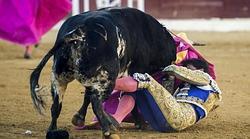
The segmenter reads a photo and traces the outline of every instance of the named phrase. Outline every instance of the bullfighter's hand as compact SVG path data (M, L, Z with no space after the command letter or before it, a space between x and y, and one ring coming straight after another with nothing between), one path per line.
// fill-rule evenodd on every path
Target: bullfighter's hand
M149 86L150 78L151 77L152 78L149 74L145 73L146 74L139 73L135 73L134 72L133 77L138 83L138 87L136 88L140 89L147 88Z

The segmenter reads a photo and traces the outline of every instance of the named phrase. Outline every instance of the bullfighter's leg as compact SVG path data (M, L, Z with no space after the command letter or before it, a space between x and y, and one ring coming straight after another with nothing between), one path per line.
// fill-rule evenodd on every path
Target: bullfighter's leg
M85 92L83 105L81 107L77 113L73 116L72 120L72 124L76 126L80 127L84 126L86 113L87 113L87 109L90 103L90 94L92 93L86 90Z
M49 131L57 129L57 120L59 116L61 111L63 98L67 87L67 85L69 82L69 80L65 80L62 76L57 74L53 72L52 74L51 85L51 92L53 100L53 103L51 107L51 114L52 120L48 130ZM71 79L70 81L72 81Z
M162 113L164 117L170 126L174 129L179 131L184 129L192 125L196 122L196 115L195 111L191 105L187 103L178 103L174 97L172 96L170 92L169 92L152 77L150 75L146 74L139 74L137 73L132 76L138 81L138 88L146 88L148 91L152 96Z
M103 110L101 94L100 96L96 90L94 93L93 91L90 97L90 100L92 105L93 111L97 117L98 121L99 121L102 128L103 134L106 137L112 136L110 135L114 133L117 132L117 128L119 125L119 124L113 117L109 115Z

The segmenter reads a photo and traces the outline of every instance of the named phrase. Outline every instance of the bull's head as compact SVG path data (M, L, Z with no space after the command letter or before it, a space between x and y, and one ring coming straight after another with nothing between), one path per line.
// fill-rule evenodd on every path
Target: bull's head
M119 65L118 56L116 49L117 41L113 41L118 39L112 38L112 34L110 37L109 33L103 25L98 23L96 23L90 26L86 26L79 27L71 31L65 35L64 40L66 46L71 47L71 54L73 69L76 74L75 78L81 82L84 86L102 92L111 91L113 88L115 80L118 74L119 69Z

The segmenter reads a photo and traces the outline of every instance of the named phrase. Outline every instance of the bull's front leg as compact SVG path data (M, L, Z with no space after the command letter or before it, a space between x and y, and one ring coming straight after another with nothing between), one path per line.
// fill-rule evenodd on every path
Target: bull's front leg
M111 116L107 114L104 110L102 105L103 95L101 95L101 93L97 91L93 91L90 97L90 100L92 105L93 111L101 125L103 134L105 138L118 138L120 137L116 134L118 130L117 131L117 127L119 127L119 123Z
M90 103L90 97L91 91L90 93L87 89L84 96L84 100L83 104L77 113L73 116L72 120L72 124L76 126L80 127L84 126L85 122L86 112L87 114L87 109Z

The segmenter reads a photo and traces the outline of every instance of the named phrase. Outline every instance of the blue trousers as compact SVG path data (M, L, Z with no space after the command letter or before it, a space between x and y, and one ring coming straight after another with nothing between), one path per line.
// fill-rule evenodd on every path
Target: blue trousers
M155 130L162 132L166 132L174 130L169 126L169 125L164 117L164 116L159 108L151 94L145 89L144 90L140 90L135 92L136 93L126 93L126 95L131 95L135 100L138 108L145 121L147 121L150 126Z

